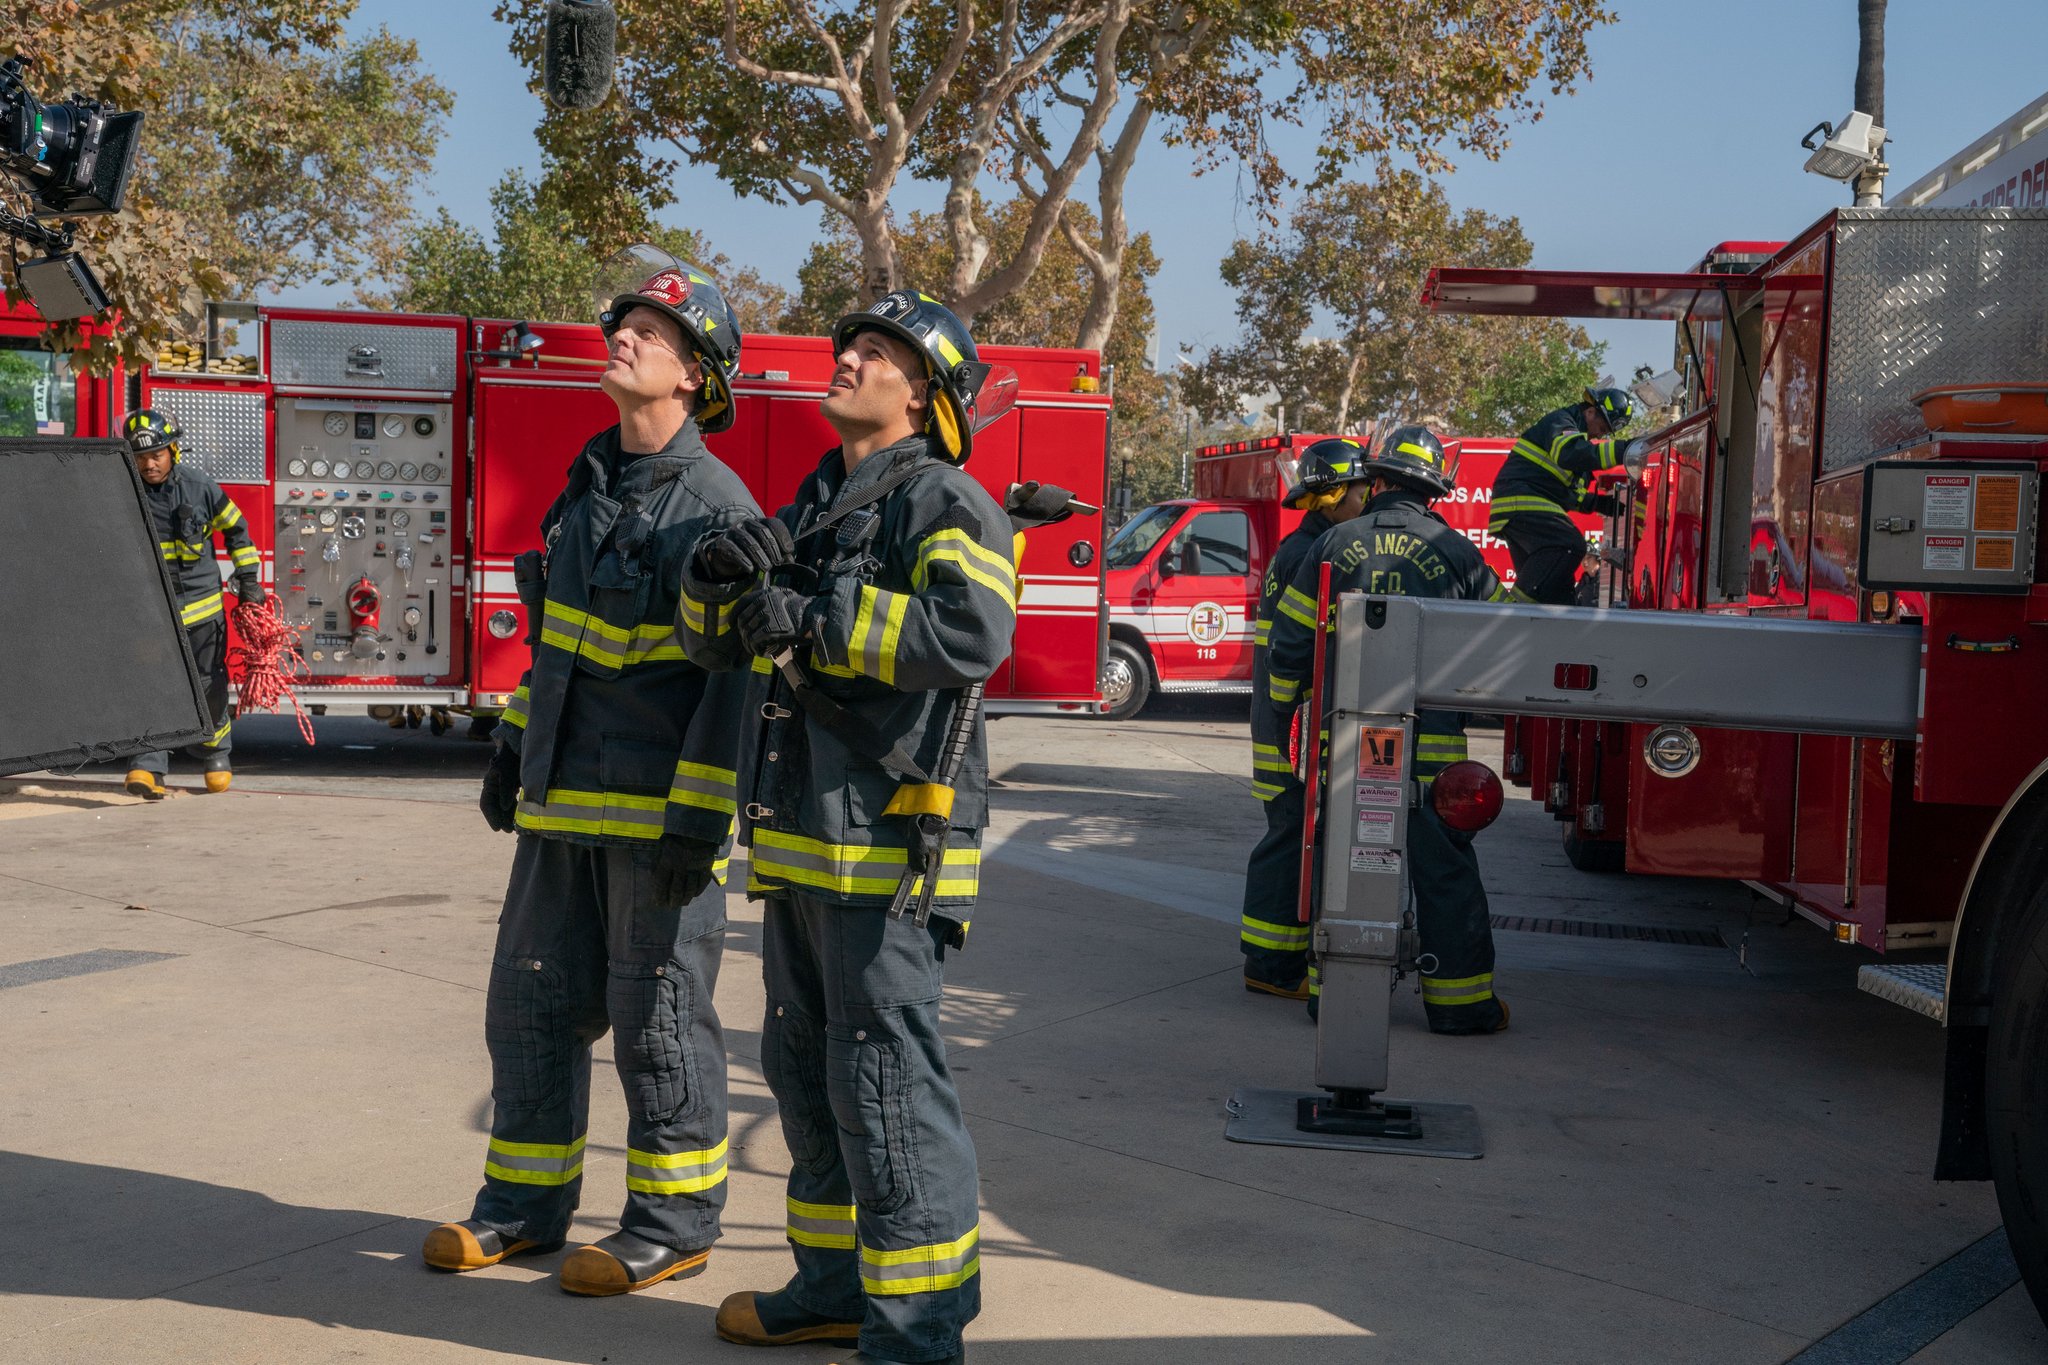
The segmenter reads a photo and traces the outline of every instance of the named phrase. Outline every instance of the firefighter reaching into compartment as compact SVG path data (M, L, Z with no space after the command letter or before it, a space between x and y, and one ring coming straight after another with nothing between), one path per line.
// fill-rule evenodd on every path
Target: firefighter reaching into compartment
M196 664L204 680L207 707L214 729L208 738L182 750L201 764L206 792L226 792L231 782L232 723L228 710L229 679L226 663L226 603L213 543L217 534L228 551L239 601L253 605L265 599L259 557L240 510L215 480L180 459L182 432L175 420L154 409L140 409L126 416L123 431L144 486L161 553L176 589L179 613ZM153 800L164 797L170 754L157 750L137 757L125 780L128 792Z
M1256 701L1251 711L1254 793L1265 807L1266 831L1248 858L1240 938L1246 990L1292 1000L1308 1000L1308 950L1310 927L1298 922L1299 877L1305 790L1290 759L1291 734L1283 713ZM1372 486L1367 452L1358 440L1340 437L1316 441L1301 452L1298 479L1281 500L1284 506L1305 512L1298 526L1279 542L1269 562L1256 611L1252 682L1254 698L1270 697L1270 636L1280 595L1292 582L1301 563L1325 532L1361 514Z
M1591 491L1592 477L1621 465L1625 443L1618 434L1635 416L1634 398L1618 388L1586 388L1583 402L1552 410L1518 437L1492 488L1488 531L1507 542L1515 573L1515 589L1524 599L1555 605L1573 605L1577 570L1588 551L1586 539L1569 517L1573 511L1617 515L1621 504L1616 495Z
M1270 639L1268 702L1281 709L1271 723L1285 727L1308 679L1327 632L1316 617L1320 567L1331 565L1330 596L1345 592L1503 602L1511 598L1468 538L1448 526L1429 506L1456 487L1440 441L1423 426L1408 425L1389 433L1378 455L1362 465L1373 482L1362 514L1326 532L1311 549L1278 601ZM1451 829L1434 814L1425 789L1445 767L1468 757L1461 714L1425 710L1417 716L1413 770L1425 793L1408 822L1407 850L1421 949L1421 989L1431 1032L1450 1034L1492 1033L1507 1028L1508 1010L1493 990L1493 947L1488 909L1471 835ZM1311 970L1310 1012L1315 1013L1315 974ZM1320 718L1303 716L1304 737Z
M963 944L976 895L988 790L985 735L978 707L963 706L963 692L989 677L1011 650L1017 591L1010 519L964 469L974 436L1010 391L991 377L963 323L928 296L899 290L838 321L833 333L837 362L821 411L841 439L778 515L737 527L703 546L683 586L683 642L706 667L753 670L741 757L742 841L751 847L749 894L765 898L763 1065L793 1158L785 1208L796 1273L780 1290L732 1294L716 1314L720 1337L752 1346L855 1341L867 1365L960 1360L962 1330L980 1311L977 1166L938 1027L944 955ZM930 920L890 909L933 879ZM935 846L919 832L950 823L951 836Z
M732 822L742 679L709 673L687 659L675 635L681 569L706 534L759 514L742 481L707 451L700 435L730 427L741 343L736 317L709 274L648 248L630 248L609 272L624 286L599 315L609 354L600 382L620 420L584 445L540 527L543 549L514 560L535 647L530 668L504 713L479 803L490 827L519 835L489 978L485 1018L494 1104L482 1185L469 1218L429 1230L422 1255L432 1267L462 1272L561 1247L581 1195L593 1043L609 1029L628 1114L624 1207L617 1231L568 1255L558 1268L561 1289L583 1295L614 1295L701 1272L719 1232L727 1175L725 1050L713 1000L725 928L723 878Z

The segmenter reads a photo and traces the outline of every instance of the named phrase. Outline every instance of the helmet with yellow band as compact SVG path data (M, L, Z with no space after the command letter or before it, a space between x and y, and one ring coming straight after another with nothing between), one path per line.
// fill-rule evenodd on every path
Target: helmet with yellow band
M981 362L976 344L965 325L953 312L928 295L912 290L895 290L839 319L831 332L836 355L843 352L859 332L873 330L892 337L913 348L923 359L931 385L926 430L937 442L944 457L955 465L964 465L971 453L974 435L995 421L1015 403L1018 381L1015 371Z
M1406 425L1394 429L1385 439L1377 456L1365 462L1364 468L1370 474L1434 499L1449 495L1456 487L1456 471L1448 465L1445 450L1439 438L1423 425Z
M731 385L739 370L742 338L736 314L709 272L648 244L636 244L615 255L601 270L596 289L600 328L608 342L635 306L647 306L670 317L684 330L685 342L704 371L704 392L695 414L700 432L711 434L731 428L735 415Z
M176 420L156 409L144 408L129 413L123 424L123 435L133 453L140 455L169 447L175 462L178 455L178 445L182 438L182 431Z
M1314 442L1303 450L1299 458L1296 480L1283 497L1283 506L1304 511L1325 510L1341 501L1350 485L1370 479L1366 467L1368 452L1359 440L1348 437L1331 437Z

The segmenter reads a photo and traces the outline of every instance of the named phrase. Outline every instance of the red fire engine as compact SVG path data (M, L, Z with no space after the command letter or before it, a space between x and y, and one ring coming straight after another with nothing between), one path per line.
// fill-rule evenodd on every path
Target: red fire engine
M1268 561L1280 541L1298 525L1302 513L1282 507L1280 499L1295 479L1300 451L1325 436L1294 434L1202 447L1195 453L1192 497L1167 500L1142 509L1120 528L1105 551L1108 642L1102 685L1107 717L1117 720L1138 713L1154 693L1249 692L1252 669L1254 619ZM1491 485L1514 442L1511 438L1446 438L1446 456L1459 473L1455 493L1434 505L1439 516L1474 542L1503 581L1513 584L1513 569L1504 543L1487 532ZM1582 514L1573 518L1595 543L1604 535L1601 518Z
M1922 950L1915 961L1862 965L1859 985L1946 1022L1949 1064L1938 1178L1995 1180L2012 1245L2038 1305L2048 1294L2048 948L2048 582L2035 552L2048 426L2048 211L2008 208L1841 209L1779 248L1751 244L1674 275L1444 269L1433 273L1424 296L1438 311L1675 320L1683 415L1631 447L1635 505L1614 526L1627 555L1602 586L1605 613L1513 608L1485 634L1500 676L1465 680L1473 706L1538 716L1511 725L1506 767L1560 819L1573 862L1639 872L1736 878L1876 955ZM1448 611L1436 646L1424 611L1423 654L1448 650L1473 624ZM1422 662L1418 693L1441 687Z
M199 460L241 506L313 674L298 693L309 705L386 715L405 705L488 712L503 707L525 666L527 623L512 582L512 556L533 547L540 519L584 440L617 419L598 383L604 346L595 325L224 305L211 310L205 345L165 354L141 376L140 399L180 422L185 458ZM1033 532L1027 540L1015 651L987 689L990 713L1097 709L1102 632L1100 518L1079 517ZM969 471L999 498L1013 481L1053 482L1100 506L1105 482L1109 395L1092 391L1100 357L1089 351L988 346L983 358L1016 369L1022 383L1016 412L979 435ZM707 441L768 509L783 505L835 438L817 411L834 363L824 338L757 336L746 339L735 427Z

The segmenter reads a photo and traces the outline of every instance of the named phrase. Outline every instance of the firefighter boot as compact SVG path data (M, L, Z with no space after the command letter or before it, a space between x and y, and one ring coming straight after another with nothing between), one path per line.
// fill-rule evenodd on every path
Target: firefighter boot
M593 1245L580 1247L563 1261L559 1274L560 1288L569 1293L590 1296L616 1295L636 1291L668 1279L690 1278L705 1270L710 1250L683 1252L621 1230Z
M550 1253L563 1247L563 1241L544 1243L507 1237L472 1220L444 1224L430 1230L422 1246L422 1257L429 1266L448 1271L467 1271L494 1265L513 1257Z
M857 1321L839 1321L813 1314L793 1303L787 1289L770 1293L743 1292L730 1295L721 1303L716 1316L717 1335L728 1342L754 1346L779 1346L815 1341L825 1341L852 1344L858 1339L861 1324Z
M228 790L231 784L232 776L231 771L224 769L207 770L204 775L205 790L209 793L217 794Z
M1310 998L1309 983L1306 975L1292 984L1286 984L1268 981L1246 973L1243 979L1245 989L1252 993L1260 993L1292 1001L1306 1001Z
M161 800L165 795L165 790L158 775L143 769L135 769L128 772L125 783L126 790L131 794L150 800Z

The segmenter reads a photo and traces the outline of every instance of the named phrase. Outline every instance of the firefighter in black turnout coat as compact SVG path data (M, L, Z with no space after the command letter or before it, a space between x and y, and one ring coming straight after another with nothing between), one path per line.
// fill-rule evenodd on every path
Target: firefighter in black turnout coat
M1018 591L1009 518L962 468L999 389L960 320L924 294L893 292L835 325L835 374L820 410L842 439L777 516L742 525L702 547L684 584L682 637L691 657L708 667L752 670L741 759L742 842L750 846L750 894L765 899L763 961L767 1000L761 1057L792 1157L785 1209L797 1273L781 1290L731 1295L716 1315L721 1337L751 1346L856 1340L868 1365L960 1360L962 1330L980 1309L977 1167L938 1029L944 953L964 943L978 888L988 769L980 714L962 692L991 675L1010 651ZM900 888L935 882L930 922L889 912ZM918 838L927 816L949 819L953 832L941 853ZM937 776L950 741L965 753L950 783Z
M699 435L730 426L740 341L737 320L708 273L637 247L621 263L640 284L612 299L600 318L610 353L601 381L621 420L584 446L541 527L543 549L514 562L535 648L531 667L505 711L480 804L492 828L519 833L491 971L485 1022L493 1069L493 1114L483 1184L469 1219L430 1230L422 1252L429 1265L459 1272L562 1246L581 1191L593 1043L609 1029L627 1104L626 1199L618 1231L569 1255L559 1269L561 1288L584 1295L620 1294L701 1271L719 1233L727 1176L725 1054L713 1000L725 925L723 883L733 817L740 681L688 662L675 631L680 572L704 535L759 513L741 481L706 450Z
M1634 418L1634 399L1627 391L1613 388L1587 388L1582 403L1553 410L1520 435L1496 477L1491 494L1488 531L1507 542L1514 566L1516 591L1526 600L1557 605L1573 604L1576 572L1589 547L1570 517L1572 511L1615 515L1620 505L1615 495L1591 492L1590 478L1621 463L1625 444L1617 434Z
M203 680L213 733L182 751L201 763L206 791L220 793L230 786L231 721L228 711L229 680L226 664L226 606L221 575L213 548L216 534L228 549L237 596L242 603L260 603L266 594L261 582L260 553L253 543L241 511L214 479L181 459L182 432L175 420L151 408L129 413L122 428L144 485L161 553L177 591L180 621ZM125 783L128 792L153 800L164 797L170 754L158 750L137 757Z
M1269 668L1270 634L1279 599L1318 539L1329 529L1360 514L1371 486L1366 450L1352 438L1331 438L1313 443L1301 452L1297 482L1287 491L1282 504L1306 512L1298 526L1279 542L1269 562L1256 612L1251 722L1253 790L1263 806L1268 827L1248 859L1241 926L1245 989L1296 1001L1308 999L1308 949L1310 926L1299 923L1300 851L1305 791L1290 759L1291 734L1276 707L1291 707L1297 699L1290 688L1285 696L1274 693Z
M1390 433L1377 457L1363 465L1374 482L1362 515L1329 531L1316 543L1279 599L1271 637L1271 698L1286 698L1287 707L1312 675L1315 651L1324 647L1326 631L1316 617L1320 565L1331 564L1331 597L1347 592L1505 602L1510 596L1468 539L1433 513L1429 504L1456 487L1440 441L1423 426L1403 426ZM1487 903L1470 835L1450 829L1435 814L1425 794L1408 823L1408 854L1422 954L1421 988L1431 1031L1457 1034L1494 1032L1506 1028L1507 1010L1493 991L1493 949ZM1416 725L1414 772L1425 788L1444 767L1468 757L1461 714L1423 710ZM1305 729L1318 718L1303 717Z

